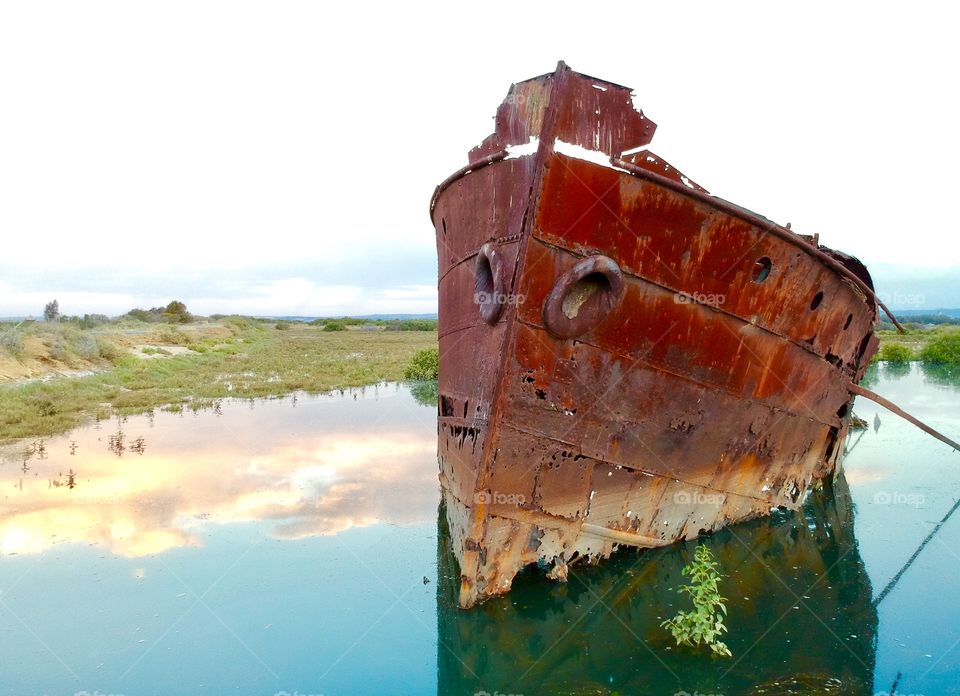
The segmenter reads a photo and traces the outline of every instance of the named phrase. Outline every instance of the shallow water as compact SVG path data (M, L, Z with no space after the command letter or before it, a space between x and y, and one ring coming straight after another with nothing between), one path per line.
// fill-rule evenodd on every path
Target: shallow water
M865 693L938 694L960 693L960 520L951 515L906 569L905 565L960 495L960 455L862 398L855 410L871 427L849 442L845 478L809 499L802 513L784 514L723 530L706 541L723 564L731 659L675 649L658 623L684 606L676 590L695 543L649 552L625 551L598 567L574 568L567 584L552 584L536 569L520 575L511 594L466 613L456 609L457 572L438 505L435 405L423 405L402 385L385 385L333 395L220 403L214 410L141 416L95 424L6 455L0 469L0 693L7 694L463 694L722 694ZM871 387L949 434L960 434L960 378L914 366L905 373L884 367L871 375Z

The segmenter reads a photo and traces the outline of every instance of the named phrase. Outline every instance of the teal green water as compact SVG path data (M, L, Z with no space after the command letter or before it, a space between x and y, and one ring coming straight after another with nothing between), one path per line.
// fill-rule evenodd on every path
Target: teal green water
M626 550L596 567L574 567L566 584L549 583L536 568L520 574L511 593L465 613L455 606L458 573L438 501L435 407L398 384L330 395L249 402L228 400L209 412L164 413L107 422L5 453L0 476L0 693L21 696L48 694L578 694L881 694L960 694L960 515L950 516L917 554L918 548L960 497L960 455L862 399L854 409L871 427L849 441L844 476L808 500L802 511L731 527L705 540L722 564L732 659L676 648L658 624L684 606L676 590L695 543L644 553ZM881 367L870 373L870 387L953 436L960 432L960 375L914 367Z

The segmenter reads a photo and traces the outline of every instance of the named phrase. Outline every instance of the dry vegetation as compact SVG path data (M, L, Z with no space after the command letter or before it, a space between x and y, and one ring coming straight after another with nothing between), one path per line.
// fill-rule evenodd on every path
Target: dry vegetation
M298 390L316 392L403 378L405 369L417 351L437 346L436 331L408 331L368 330L358 327L340 331L324 331L322 326L227 317L219 320L176 325L156 325L127 319L84 329L74 324L52 322L18 326L0 325L0 442L56 434L89 419L119 413L143 412L159 406L188 404L200 406L222 397L258 397L279 395Z

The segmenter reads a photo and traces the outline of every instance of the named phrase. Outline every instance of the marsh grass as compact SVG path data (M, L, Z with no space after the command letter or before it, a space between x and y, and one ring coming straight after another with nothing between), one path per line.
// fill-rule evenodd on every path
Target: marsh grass
M886 361L892 363L902 363L910 361L920 361L933 364L960 364L960 327L949 325L926 327L907 324L907 331L904 335L894 330L881 330L876 333L880 341L880 347L872 361Z
M915 359L915 354L909 345L898 343L888 343L881 346L876 355L876 360L892 363L904 363L909 362Z
M152 359L136 358L115 334L95 337L93 344L104 365L103 371L89 376L0 386L0 442L57 434L95 417L144 412L159 407L181 408L226 397L263 397L280 395L299 390L318 392L404 378L404 370L418 351L437 346L436 332L348 331L329 333L303 323L278 332L258 322L224 319L219 324L230 328L230 335L199 338L174 327L165 327L162 333L151 338L151 343L189 346L195 353Z

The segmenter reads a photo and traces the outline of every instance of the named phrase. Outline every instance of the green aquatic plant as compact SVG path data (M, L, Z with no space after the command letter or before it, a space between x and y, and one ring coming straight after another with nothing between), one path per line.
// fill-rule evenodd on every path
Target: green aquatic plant
M960 364L960 331L954 330L945 330L937 334L921 351L920 356L923 361L935 364Z
M689 584L680 587L678 592L687 594L691 597L694 607L691 611L681 611L675 616L662 622L661 626L670 631L678 645L697 647L703 644L707 644L716 655L731 656L731 651L719 638L727 629L722 620L727 612L724 597L720 596L718 586L721 575L718 570L719 566L708 547L700 544L695 552L693 561L682 569L682 574L689 577Z
M905 363L915 359L915 355L909 346L898 343L890 343L882 346L876 355L876 360L891 363Z
M438 375L439 361L439 351L435 347L418 351L407 366L404 372L405 379L412 380L436 380Z

